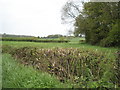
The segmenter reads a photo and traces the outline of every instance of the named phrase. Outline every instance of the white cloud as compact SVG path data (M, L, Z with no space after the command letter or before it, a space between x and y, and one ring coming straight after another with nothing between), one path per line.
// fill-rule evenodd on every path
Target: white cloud
M60 19L61 14L60 10L67 0L0 0L0 32L3 33L18 34L27 35L44 36L51 34L66 34L66 27L63 27L65 26L61 24L61 17Z

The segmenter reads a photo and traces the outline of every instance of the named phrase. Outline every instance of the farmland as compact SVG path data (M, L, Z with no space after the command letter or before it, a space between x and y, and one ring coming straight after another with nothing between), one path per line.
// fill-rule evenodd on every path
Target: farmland
M12 88L16 87L20 87L29 88L30 86L36 88L34 87L46 88L44 87L60 88L58 87L67 88L99 88L103 87L110 88L115 88L119 86L118 68L117 64L119 59L117 54L118 48L108 48L96 46L92 46L79 41L85 39L83 38L69 38L70 42L68 43L44 43L32 42L6 41L2 41L3 48L2 52L8 54L3 54L3 60L6 59L3 63L5 69L3 69L4 75L2 76L5 76L3 80L4 82L3 87L12 87ZM38 84L40 84L41 82L45 83L44 80L40 82L38 78L44 76L36 76L34 75L30 76L28 75L28 79L26 79L26 80L23 85L19 85L22 82L18 82L17 77L12 74L13 73L17 75L21 74L17 72L13 72L13 70L9 71L5 68L10 66L5 64L7 61L12 67L13 68L17 66L12 66L12 62L14 64L15 63L22 65L22 70L19 69L19 66L17 71L22 71L24 72L24 68L29 74L31 69L33 66L32 72L35 73L44 74L45 72L45 77L49 79L45 82L48 82L48 84L44 84L40 86ZM37 78L34 80L38 80L38 83L31 80L29 77L33 78ZM11 85L7 84L7 80L11 80ZM23 78L27 78L27 77L23 72ZM26 83L30 81L34 83L32 83L28 84ZM14 86L15 81L18 85ZM15 78L16 80L14 81L11 79ZM12 60L11 59L9 63L9 58L13 59ZM52 82L51 84L49 81L50 79ZM39 86L34 86L35 84ZM30 69L28 68L25 67L30 67ZM6 76L9 74L9 77ZM55 84L56 86L52 85Z
M89 89L94 88L98 90L104 90L115 89L115 90L120 88L120 29L118 28L120 24L120 17L119 19L120 8L119 10L120 3L116 1L117 2L105 2L93 0L34 0L36 1L30 0L0 0L0 12L1 16L0 25L0 59L1 63L0 64L1 69L0 70L0 84L2 89L13 88L32 88L30 89L39 88L47 88L51 89L60 88L82 89L80 88Z

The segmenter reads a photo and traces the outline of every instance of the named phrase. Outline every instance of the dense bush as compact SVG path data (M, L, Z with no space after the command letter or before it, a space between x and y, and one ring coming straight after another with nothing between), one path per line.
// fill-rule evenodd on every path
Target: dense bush
M41 49L25 47L24 48L20 48L15 50L11 52L8 52L14 57L18 59L19 59L19 61L25 65L30 65L39 70L41 70L57 76L57 77L61 82L65 82L68 80L69 80L74 83L79 84L78 88L79 87L86 87L90 88L105 87L117 87L115 86L119 85L118 80L119 75L118 72L115 71L118 70L118 66L115 60L115 57L109 56L105 53L98 52L97 50L95 51L91 51L79 49L67 48L68 49L61 48L45 49Z
M14 51L15 48L12 47L8 45L3 45L2 48L2 53L12 53L10 52Z
M63 37L63 35L57 34L53 35L48 35L47 38L58 38Z
M114 24L116 25L113 25L112 29L109 33L107 38L103 39L100 44L102 46L108 46L106 47L113 46L120 46L120 31L118 27L118 23Z

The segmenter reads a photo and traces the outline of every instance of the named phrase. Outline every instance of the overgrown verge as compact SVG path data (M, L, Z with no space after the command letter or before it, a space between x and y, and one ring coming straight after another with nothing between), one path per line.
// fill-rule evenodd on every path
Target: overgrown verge
M11 48L10 46L8 50L4 50L5 47L3 46L3 52L9 52L12 56L18 59L19 59L19 61L25 65L30 65L39 70L50 73L52 75L56 75L58 79L62 82L66 82L68 80L78 85L77 86L77 87L84 88L99 88L103 87L110 88L115 88L119 86L120 86L119 79L119 72L118 64L117 64L119 60L118 60L119 58L115 60L115 58L113 55L106 53L98 52L97 50L95 51L90 51L81 49L65 48L60 48L44 49L40 49L27 47L16 49L9 50Z
M62 83L53 76L49 75L51 74L41 72L33 69L32 67L21 65L23 64L20 64L16 61L8 54L3 54L2 57L3 61L2 62L2 70L3 68L2 72L3 70L2 75L2 86L3 90L5 88L70 88L73 86L69 84L64 83L66 84L64 84Z

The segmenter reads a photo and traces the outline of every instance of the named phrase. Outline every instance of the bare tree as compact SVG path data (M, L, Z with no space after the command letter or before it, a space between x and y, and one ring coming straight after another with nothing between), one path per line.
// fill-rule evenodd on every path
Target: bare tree
M63 7L61 12L62 12L61 18L64 24L65 23L70 23L74 22L76 18L81 12L82 8L82 4L83 2L79 0L70 0L63 6L65 7Z

